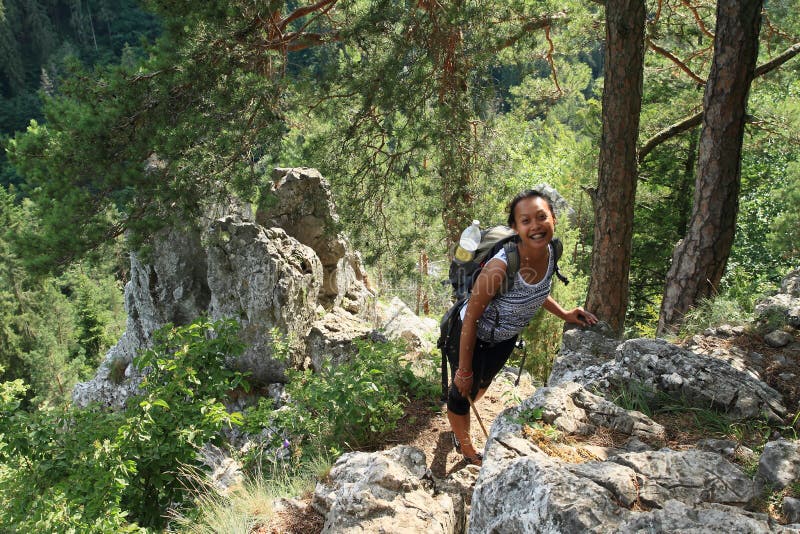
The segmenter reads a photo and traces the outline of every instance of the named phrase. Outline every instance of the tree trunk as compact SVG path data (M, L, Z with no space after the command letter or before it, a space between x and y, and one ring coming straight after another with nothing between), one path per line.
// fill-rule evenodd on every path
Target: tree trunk
M676 245L668 274L659 318L658 333L662 334L675 329L686 312L701 299L714 294L724 272L734 239L740 184L741 151L743 139L747 98L757 59L762 0L720 0L717 5L717 23L712 66L704 96L704 113L700 141L693 210L686 236Z
M603 126L599 162L598 188L594 197L595 225L591 272L586 307L608 323L617 333L621 333L627 309L634 203L637 181L637 143L642 94L643 76L645 11L644 0L607 0L606 5L606 31L605 74L602 104Z

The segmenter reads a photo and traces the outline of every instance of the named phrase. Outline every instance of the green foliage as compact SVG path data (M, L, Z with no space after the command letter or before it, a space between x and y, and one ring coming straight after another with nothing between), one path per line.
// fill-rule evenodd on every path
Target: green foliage
M404 347L397 343L374 344L364 343L358 346L358 356L347 362L335 365L329 362L317 373L310 371L288 371L287 393L291 399L277 411L270 399L262 399L257 407L247 411L245 415L245 430L254 434L268 428L268 436L256 459L261 463L273 463L293 457L297 460L327 452L334 454L343 449L370 445L387 432L394 429L403 414L403 407L409 395L435 398L436 384L432 372L425 381L416 377L409 362L403 362Z
M0 433L4 447L0 452L0 524L14 525L18 532L44 532L63 531L102 532L110 530L129 531L125 514L120 507L121 495L133 466L120 454L118 446L111 438L122 418L119 414L44 407L31 414L11 405L6 404L0 420Z
M39 404L48 402L58 404L67 399L74 384L91 376L106 350L119 338L124 326L124 314L121 288L114 275L118 268L113 244L102 249L111 257L93 264L87 261L74 265L59 277L34 278L26 270L11 245L14 235L32 225L28 203L16 204L12 192L0 188L0 314L0 364L7 368L0 378L6 380L22 378L31 386L27 401Z
M743 325L752 321L752 311L743 308L737 300L724 295L719 295L712 299L704 299L695 307L686 313L678 335L684 337L700 333L710 327L719 326L723 324L738 325Z
M787 166L784 185L774 190L770 195L773 202L782 204L783 209L775 218L771 228L767 235L767 242L770 247L781 254L781 259L790 264L794 265L800 257L800 161L795 161Z
M145 351L133 361L139 369L147 372L141 386L144 392L137 405L129 409L126 422L119 428L117 436L127 456L135 461L134 474L125 490L123 502L141 524L150 526L163 527L163 516L170 504L181 500L186 490L175 471L181 465L198 466L196 452L201 445L219 440L222 427L241 424L241 414L227 412L223 404L224 397L229 391L241 387L247 390L248 386L241 373L228 368L226 361L241 354L244 348L237 337L238 323L228 320L214 322L200 319L185 327L166 326L154 334L154 349Z
M135 363L148 374L142 384L143 396L132 399L124 412L110 412L97 408L79 410L67 407L45 407L30 413L19 408L19 396L24 388L19 382L5 383L0 390L2 414L0 424L0 524L16 526L22 532L78 531L83 532L127 532L140 530L131 520L143 526L160 528L164 526L167 508L185 497L187 490L179 471L186 466L198 468L197 450L202 444L218 440L222 427L241 423L241 414L228 414L221 401L232 388L247 388L242 375L225 367L226 359L241 353L242 346L237 337L238 325L231 321L211 322L201 319L185 327L166 326L155 335L156 345L135 359Z

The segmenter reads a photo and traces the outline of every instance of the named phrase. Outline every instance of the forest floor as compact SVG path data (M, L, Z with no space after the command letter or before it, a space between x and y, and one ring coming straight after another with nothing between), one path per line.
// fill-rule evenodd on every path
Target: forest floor
M758 334L746 333L731 337L697 336L680 344L686 345L693 342L708 354L718 349L729 350L738 347L748 366L760 374L763 381L781 393L784 398L784 404L792 415L796 414L800 407L800 341L782 349L769 348ZM387 449L404 443L418 448L425 453L431 472L438 478L444 478L459 470L467 467L466 461L453 447L445 406L437 401L417 399L410 403L396 430L387 436L380 449ZM675 450L692 448L701 439L712 437L732 439L737 438L708 428L691 413L667 412L653 415L653 419L666 427L667 446ZM487 430L501 412L533 394L535 387L524 379L516 388L510 375L501 375L491 386L484 397L475 405ZM256 532L260 534L275 533L308 534L321 532L324 520L308 504L311 498L309 494L302 499L306 505L276 513L270 525L262 525ZM764 428L756 426L746 428L738 437L745 446L756 447L772 436L764 435ZM477 450L482 450L486 439L473 413L471 434ZM589 438L594 444L606 446L620 445L613 435L598 435ZM782 519L779 511L764 509L778 521Z

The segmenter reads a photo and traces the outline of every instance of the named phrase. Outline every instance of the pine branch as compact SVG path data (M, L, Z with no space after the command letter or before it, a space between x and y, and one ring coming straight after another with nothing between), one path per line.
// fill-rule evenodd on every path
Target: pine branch
M665 141L702 123L703 112L701 111L678 122L666 128L647 140L638 152L638 159L640 164L648 154L656 147ZM796 43L781 54L769 61L757 67L754 72L754 78L762 76L774 70L794 57L800 52L800 43Z
M321 0L315 4L297 9L285 17L278 25L281 31L285 30L289 23L297 19L314 12L322 10L324 12L329 10L339 0Z
M532 31L545 28L549 28L553 23L563 21L569 21L569 17L567 13L564 11L544 16L530 21L524 24L516 34L499 43L494 47L494 51L496 52L514 45L520 39Z
M656 52L671 60L674 63L682 70L688 74L691 78L701 85L705 85L706 81L695 73L684 63L670 52L654 43L651 39L647 38L646 41L647 45Z
M553 75L553 79L558 92L559 96L563 95L563 92L558 81L557 72L555 67L553 58L554 46L553 42L550 36L550 27L549 25L545 27L545 37L549 44L549 48L547 54L547 60L551 68Z
M714 39L714 34L708 30L698 12L696 7L691 5L687 0L681 0L681 3L691 11L701 31L706 35Z

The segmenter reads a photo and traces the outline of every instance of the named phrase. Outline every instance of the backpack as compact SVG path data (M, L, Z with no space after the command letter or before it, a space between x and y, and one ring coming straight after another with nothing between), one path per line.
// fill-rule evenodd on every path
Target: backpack
M495 226L482 231L480 243L471 261L463 262L453 259L450 264L448 281L453 289L455 302L445 313L440 322L440 335L437 345L442 355L441 371L442 383L442 401L446 401L448 384L447 363L448 365L447 353L450 348L447 343L455 316L467 299L476 280L485 264L502 249L506 251L507 263L506 276L499 290L498 295L506 294L513 287L520 264L518 248L519 236L508 226ZM554 254L554 274L566 285L570 282L561 274L558 267L558 261L563 253L563 245L559 238L553 238L551 242Z

